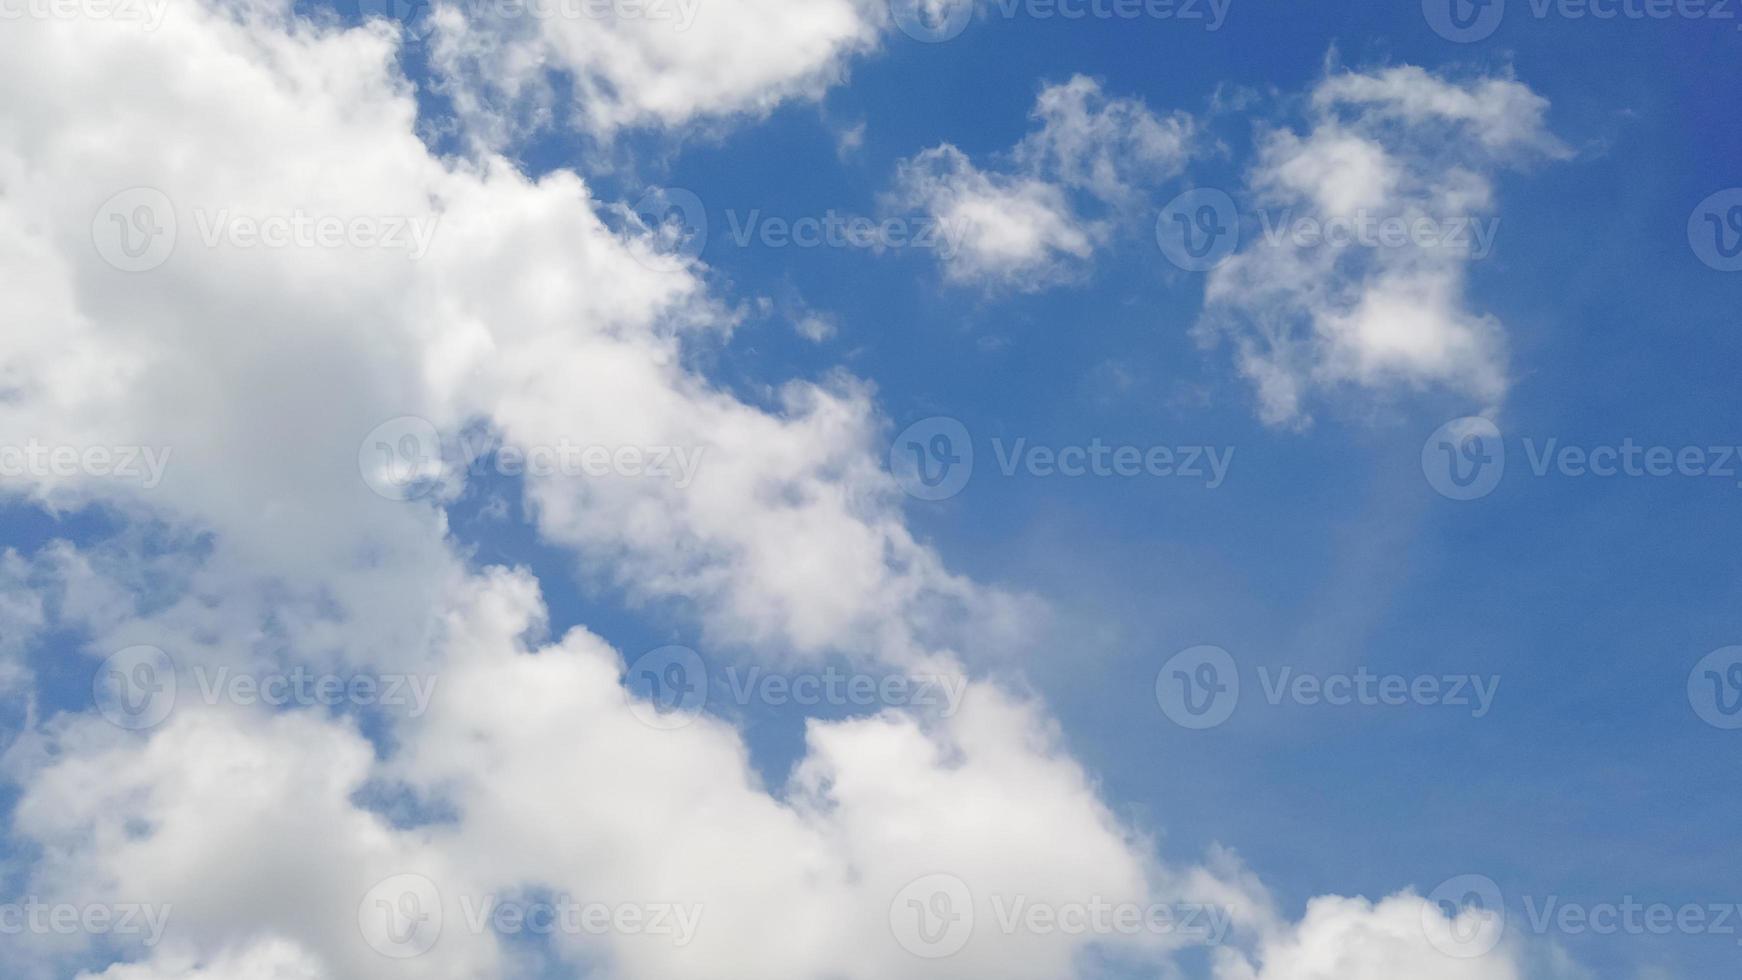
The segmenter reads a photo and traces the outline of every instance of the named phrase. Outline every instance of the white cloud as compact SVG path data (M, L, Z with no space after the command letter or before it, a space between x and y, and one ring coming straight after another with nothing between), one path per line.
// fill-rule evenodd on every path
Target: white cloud
M961 243L953 253L939 255L949 281L996 289L1037 290L1081 277L1089 259L1119 223L1121 211L1133 211L1144 192L1181 171L1190 152L1194 129L1189 115L1155 116L1141 100L1106 97L1097 81L1080 75L1041 90L1031 116L1039 126L1011 150L1009 171L981 169L955 146L942 143L900 163L889 206L920 209L960 235ZM1091 207L1105 216L1089 218L1082 211Z
M1467 309L1464 293L1468 268L1483 234L1494 232L1492 174L1504 166L1565 153L1543 124L1547 103L1516 80L1491 78L1459 83L1406 66L1369 74L1343 73L1326 78L1313 92L1313 125L1305 135L1285 130L1265 134L1248 180L1266 219L1243 250L1212 270L1206 288L1205 331L1233 338L1240 369L1257 387L1261 417L1274 424L1304 424L1310 417L1305 403L1315 390L1353 386L1369 389L1446 387L1478 401L1480 409L1496 409L1509 385L1505 333L1496 317ZM1306 219L1321 225L1393 222L1407 237L1339 245L1292 237Z
M80 973L78 980L324 980L325 974L318 958L291 943L277 939L265 939L249 944L246 948L214 957L202 965L198 958L185 954L168 954L155 957L152 962L114 965L99 973Z
M902 163L896 177L896 197L901 206L920 209L946 227L957 229L961 242L951 257L940 256L947 277L953 282L1025 289L1041 288L1069 278L1092 253L1102 228L1077 216L1062 187L1037 178L982 172L957 148L946 144L923 152Z
M1029 172L1051 175L1063 186L1090 191L1095 197L1108 202L1125 202L1142 187L1150 186L1180 174L1191 151L1195 125L1189 115L1179 112L1159 118L1139 99L1106 97L1096 80L1079 74L1064 83L1047 86L1039 94L1031 117L1041 124L1016 147L1015 158Z
M720 639L805 652L844 647L898 660L921 657L950 630L995 644L1015 605L950 575L901 526L899 491L878 464L883 429L862 386L850 379L788 386L775 413L741 403L683 367L683 336L732 326L691 272L608 230L579 178L561 171L534 184L498 158L472 165L434 158L413 133L414 107L391 67L391 40L381 31L320 32L265 9L238 23L193 6L154 33L68 22L28 22L2 39L4 91L30 92L44 76L68 81L0 110L18 138L0 166L8 228L6 282L36 329L7 331L0 352L17 377L17 396L0 407L8 431L52 445L147 445L174 449L163 485L152 491L106 479L41 477L27 491L61 507L95 499L211 535L212 552L179 602L152 615L150 628L97 638L110 646L151 639L151 629L200 638L212 656L275 656L287 649L372 663L418 655L428 609L463 577L439 508L379 498L358 475L358 446L374 427L399 416L424 416L450 437L481 423L518 446L589 445L682 448L702 455L695 487L639 478L528 478L543 530L639 599L685 598ZM431 250L417 262L389 249L207 247L199 230L217 214L284 215L298 210L334 216L397 215L436 225ZM160 188L181 218L176 251L160 269L131 275L108 267L91 245L93 215L118 188ZM77 50L127 69L128 105L107 98L121 77L78 64Z
M1480 956L1452 956L1430 943L1428 927L1451 929L1454 922L1415 894L1401 893L1374 904L1364 899L1329 896L1311 899L1301 922L1281 927L1266 936L1254 956L1256 963L1231 950L1218 959L1217 980L1392 980L1401 976L1419 980L1519 980L1523 975L1517 953L1507 945ZM1474 921L1461 921L1457 924L1473 932L1481 926ZM1460 919L1477 914L1466 908Z
M624 977L725 977L760 972L786 977L1066 977L1084 945L1102 941L1153 958L1185 942L1178 934L1089 936L1002 929L996 901L1179 903L1206 879L1166 876L1097 800L1092 780L1054 746L1055 733L1034 707L977 683L955 717L928 721L898 714L808 726L807 754L781 793L762 788L736 730L706 716L673 731L647 726L617 683L623 662L595 636L577 630L552 646L527 650L515 640L542 615L534 584L522 574L489 575L444 618L440 676L445 687L428 714L398 730L399 753L383 762L349 724L299 712L274 716L189 704L143 741L87 716L64 716L9 759L28 787L17 809L17 831L44 851L28 887L62 901L102 902L143 895L171 909L169 940L154 954L166 964L225 962L262 936L275 942L241 958L332 980L509 976L517 954L490 929L473 930L469 912L491 896L546 893L623 907L674 901L701 906L700 926L686 945L662 935L555 933L552 954ZM970 884L977 926L962 950L935 963L913 955L890 931L890 905L907 882L943 870ZM436 884L442 917L439 937L422 956L382 957L358 927L359 907L381 879L417 874ZM404 784L458 819L396 828L354 802L370 779ZM29 960L10 966L28 977Z
M878 0L647 0L601 3L590 0L538 0L525 4L472 0L442 4L432 16L434 62L450 83L462 114L487 143L500 143L529 126L550 122L562 104L557 87L571 85L577 124L602 136L630 126L671 127L738 116L762 116L786 100L813 100L844 77L849 60L876 47L888 13Z

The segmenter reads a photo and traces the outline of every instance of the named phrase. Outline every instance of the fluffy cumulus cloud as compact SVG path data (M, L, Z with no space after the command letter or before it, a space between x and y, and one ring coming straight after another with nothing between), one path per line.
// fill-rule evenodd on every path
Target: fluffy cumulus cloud
M1078 74L1066 82L1045 87L1038 96L1031 116L1041 125L1015 148L1015 157L1028 171L1050 175L1063 187L1086 190L1104 202L1120 202L1131 198L1139 189L1178 175L1190 155L1194 130L1193 120L1183 112L1158 117L1139 99L1107 97L1096 80Z
M981 654L1021 631L1029 603L958 576L909 532L876 448L886 431L865 384L848 377L796 384L756 406L709 382L685 352L733 329L733 315L690 264L619 224L572 172L531 180L503 157L437 158L416 135L416 108L388 27L317 25L264 1L179 5L155 32L123 21L24 20L0 33L0 281L9 300L0 342L0 442L49 450L8 483L12 499L60 513L101 506L117 531L0 559L8 642L49 628L82 638L95 657L134 643L163 647L182 668L174 708L157 726L127 731L91 710L29 707L0 759L16 794L5 897L162 916L162 931L47 932L0 944L0 973L32 980L372 980L533 976L548 969L617 977L1062 977L1106 951L1156 965L1195 937L1164 929L1093 934L1023 927L1009 903L1223 908L1228 977L1320 977L1295 964L1308 931L1411 975L1464 979L1385 921L1345 930L1281 923L1253 878L1224 856L1194 868L1163 867L1144 837L1114 817L1039 705L1002 687ZM450 535L445 507L469 486L468 446L487 438L522 450L593 447L620 462L586 478L530 466L519 484L543 538L627 598L685 602L693 623L752 657L847 656L883 671L958 670L973 675L958 713L904 709L811 723L791 777L769 787L733 724L707 713L673 719L626 690L624 654L584 628L550 640L540 585L527 571L478 567ZM1043 134L1014 155L1050 186L1110 196L1177 166L1168 127L1076 83L1042 98ZM218 667L400 671L439 684L425 711L277 709L199 695ZM789 90L784 75L740 79L732 105L763 105ZM857 37L844 10L822 4L825 38ZM17 648L0 648L4 684L30 685ZM651 473L648 459L681 451L694 468ZM654 93L625 114L668 111ZM1483 976L1511 980L1504 950ZM703 55L649 72L697 71ZM820 66L846 41L810 47Z
M1090 896L1135 906L1184 902L1193 880L1172 878L1146 860L1140 842L1109 815L1082 769L1059 753L1045 717L992 686L975 686L953 718L931 720L892 714L810 726L805 759L779 793L761 786L735 729L705 715L682 727L655 726L618 683L623 663L599 638L578 629L553 645L530 650L519 641L541 613L535 585L522 574L487 574L443 619L436 665L447 692L400 732L402 751L382 764L351 724L302 711L275 715L188 705L146 740L123 735L91 716L61 716L11 756L27 786L14 829L44 852L27 886L62 901L99 902L146 895L172 912L171 926L153 954L162 976L205 976L190 964L224 963L326 978L515 976L542 958L630 977L726 977L758 972L787 977L1068 976L1084 936L999 927L999 902L1061 903ZM929 963L920 933L890 925L904 887L943 869L964 882L978 925L949 958ZM646 929L599 930L556 924L541 950L516 949L490 902L519 907L543 894L644 913ZM371 778L407 788L454 819L396 826L355 802ZM434 917L426 942L410 945L370 919L381 892L396 909L405 875L430 883L418 912ZM1175 933L1111 937L1156 956L1187 941ZM670 905L669 929L652 923Z
M688 267L608 228L581 180L562 172L533 183L502 158L444 162L414 136L414 104L392 68L393 40L383 28L322 32L272 7L231 15L196 7L151 33L116 24L33 23L8 33L4 83L20 93L44 76L68 82L12 104L5 116L6 285L32 329L9 331L0 343L13 395L3 407L10 430L48 446L142 447L168 459L157 484L43 470L24 485L33 497L58 508L98 499L175 527L210 533L209 554L180 594L151 610L152 628L199 637L214 651L321 650L377 663L419 649L427 608L462 579L439 506L383 498L359 475L384 440L397 453L405 431L364 438L395 418L423 418L442 438L417 450L464 469L462 434L477 427L516 447L623 447L665 460L666 478L645 476L651 464L589 480L529 471L525 483L546 531L640 599L683 597L726 639L807 651L848 644L894 658L920 654L913 624L978 619L988 630L1016 616L1014 604L953 578L902 527L896 489L869 451L882 434L863 385L849 379L787 387L777 412L744 405L682 367L684 339L732 327ZM341 237L338 247L271 246L244 233L326 219L404 229L404 244ZM151 271L123 272L105 260L146 218L136 187L164 202L148 219L175 223L173 250ZM125 110L105 99L123 70L163 80ZM98 633L120 628L108 605ZM73 63L81 47L97 60L83 69Z
M1010 151L1002 166L984 170L952 144L940 144L899 164L889 206L919 210L939 222L960 243L950 254L939 253L946 277L953 282L1002 289L1035 290L1081 277L1093 252L1116 229L1120 210L1141 202L1141 195L1182 170L1193 146L1194 124L1184 113L1158 117L1139 99L1108 97L1096 80L1080 75L1041 90L1031 117L1038 126Z
M664 127L731 116L764 114L785 100L814 98L843 77L851 57L876 47L888 17L886 5L878 0L461 0L436 4L429 18L431 50L474 134L498 143L533 125L545 123L572 103L574 121L597 134L608 135L624 127Z
M940 255L947 278L956 283L1035 288L1071 277L1092 252L1104 228L1079 217L1062 187L1036 177L984 172L957 148L946 144L927 150L901 163L896 177L899 206L917 209L951 231L960 243L952 255Z
M1508 374L1505 331L1496 317L1470 308L1465 293L1470 263L1488 255L1497 229L1493 181L1498 170L1566 154L1544 123L1548 102L1512 78L1448 79L1408 65L1369 73L1337 72L1321 82L1310 96L1311 125L1304 133L1282 128L1265 134L1249 176L1253 202L1263 216L1257 227L1246 227L1248 246L1213 269L1206 288L1205 333L1232 338L1240 369L1256 386L1262 418L1278 425L1308 422L1308 398L1316 389L1448 388L1473 400L1477 409L1494 410L1506 393Z
M1234 952L1223 956L1218 973L1218 980L1381 980L1402 976L1432 980L1522 980L1517 954L1462 955L1477 952L1474 944L1459 945L1459 936L1481 937L1488 924L1476 910L1466 909L1453 919L1415 894L1402 893L1375 903L1365 899L1328 896L1311 900L1301 921L1272 928L1250 960Z

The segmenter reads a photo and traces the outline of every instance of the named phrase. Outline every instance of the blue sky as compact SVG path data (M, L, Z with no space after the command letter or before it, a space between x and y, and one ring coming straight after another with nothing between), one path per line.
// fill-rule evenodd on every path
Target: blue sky
M980 435L974 480L956 499L911 506L915 521L963 571L1050 597L1066 611L1047 658L1024 666L1109 794L1164 832L1164 850L1190 855L1216 840L1240 850L1293 903L1334 888L1377 897L1407 882L1425 890L1458 873L1485 872L1512 894L1580 901L1726 901L1742 871L1730 831L1738 804L1735 740L1688 710L1686 673L1705 652L1734 643L1735 480L1532 476L1520 440L1715 446L1734 441L1737 279L1701 265L1686 243L1686 215L1705 196L1735 182L1742 135L1721 94L1742 56L1734 24L1536 20L1515 9L1490 40L1461 46L1434 35L1414 5L1239 4L1216 33L1166 23L982 21L945 45L896 44L815 109L801 106L674 160L669 179L711 202L707 260L738 283L794 282L812 305L841 314L842 331L819 350L771 325L746 328L719 357L748 384L846 362L871 379L896 422L951 415ZM992 298L942 287L922 259L734 246L717 230L727 207L796 217L871 207L894 160L939 141L992 153L1020 139L1037 85L1085 71L1158 107L1202 112L1216 90L1251 89L1268 109L1319 78L1328 52L1353 67L1402 62L1455 71L1509 69L1552 103L1551 129L1577 150L1572 160L1501 179L1497 250L1471 272L1472 301L1508 323L1519 377L1504 418L1510 470L1496 494L1468 504L1439 498L1421 477L1420 444L1458 405L1432 396L1332 408L1308 433L1277 432L1257 423L1220 350L1200 351L1188 334L1201 306L1201 278L1170 268L1146 233L1145 214L1088 282L1033 297ZM1272 708L1254 697L1219 731L1185 732L1157 713L1151 685L1160 662L1200 642L1223 645L1248 665L1499 675L1501 693L1487 718L1449 708ZM1040 441L1235 446L1233 477L1216 491L1162 481L1002 477L987 459L991 437ZM1563 938L1596 976L1714 975L1740 955L1723 936ZM863 155L842 164L821 118L867 121ZM1187 181L1238 187L1239 163L1194 160ZM1234 149L1250 141L1251 120L1231 113L1214 131ZM1129 388L1109 390L1107 365L1129 372Z
M1378 897L1407 882L1425 891L1454 874L1485 872L1512 894L1580 901L1726 901L1742 871L1730 831L1738 804L1735 739L1694 717L1684 696L1688 669L1707 651L1734 643L1735 480L1532 477L1520 440L1715 446L1734 441L1737 279L1704 267L1686 245L1686 214L1709 193L1734 183L1742 133L1720 94L1742 60L1735 24L1536 20L1515 9L1491 40L1460 46L1434 35L1414 5L1238 4L1217 33L1167 23L982 21L944 45L896 44L827 99L677 156L668 179L710 202L707 259L737 283L793 282L812 305L841 314L842 331L819 350L771 325L746 328L719 356L749 384L846 362L874 381L896 423L948 414L980 435L974 478L959 498L911 506L915 521L963 571L1050 597L1066 611L1046 658L1024 666L1109 794L1165 834L1164 850L1189 855L1216 841L1239 849L1292 903L1334 889ZM1458 410L1455 400L1403 397L1380 412L1339 405L1306 433L1271 431L1253 419L1247 393L1229 382L1226 351L1199 351L1188 333L1201 308L1201 277L1172 269L1154 246L1144 215L1088 282L1034 297L993 298L940 286L918 258L736 246L719 232L727 207L795 217L872 207L894 160L940 141L992 153L1021 139L1036 86L1086 71L1158 108L1203 111L1216 90L1251 89L1268 109L1319 78L1328 54L1353 67L1402 62L1455 71L1510 70L1551 101L1551 128L1578 151L1573 160L1501 179L1496 253L1472 269L1471 296L1509 324L1520 379L1506 407L1510 473L1494 496L1467 504L1439 498L1421 477L1421 440ZM1184 732L1156 712L1153 674L1172 653L1203 642L1225 646L1248 665L1499 675L1501 693L1487 718L1448 708L1277 708L1248 702L1222 730ZM1235 446L1233 478L1215 491L1161 481L1002 477L987 458L991 440ZM1742 954L1723 936L1564 938L1596 976L1714 975ZM863 153L842 164L821 118L867 122ZM1238 187L1238 162L1194 161L1189 183ZM1214 126L1242 161L1252 122L1232 113ZM1108 365L1129 373L1129 388L1110 391Z
M1707 723L1688 701L1689 672L1710 652L1742 642L1735 598L1742 476L1603 477L1531 470L1540 446L1742 447L1736 383L1742 274L1711 267L1689 242L1689 218L1711 194L1741 185L1742 136L1732 93L1742 58L1742 19L1577 19L1512 0L1492 36L1461 44L1435 34L1420 4L1320 5L1234 0L1219 30L1169 20L978 18L956 39L928 45L893 31L818 96L712 125L599 132L556 124L505 149L531 177L573 169L600 202L635 202L650 186L692 191L707 213L699 279L738 323L684 345L685 366L746 405L775 411L779 385L851 375L871 385L881 454L907 425L941 415L964 425L976 456L966 487L944 500L902 500L905 524L955 572L1045 610L1017 644L988 634L968 656L974 670L1037 696L1109 810L1152 841L1159 859L1190 865L1217 844L1235 850L1293 920L1325 893L1380 898L1474 873L1499 884L1515 932L1548 895L1576 905L1741 903L1742 851L1733 845L1742 732ZM1461 306L1504 324L1507 386L1496 404L1434 379L1311 389L1308 422L1264 420L1228 336L1205 332L1207 275L1171 265L1156 240L1162 206L1189 188L1224 189L1238 203L1245 243L1260 231L1249 180L1270 130L1312 128L1308 96L1327 76L1406 65L1455 81L1508 77L1548 101L1543 125L1565 152L1492 170L1494 250L1467 263ZM1071 197L1106 228L1091 257L1045 288L953 281L927 250L737 245L730 230L749 216L914 215L899 199L902 162L947 142L984 170L1011 173L1038 94L1082 74L1105 94L1194 119L1194 147L1174 172L1109 205ZM720 686L726 667L803 657L802 642L721 640L691 595L652 596L598 571L586 549L534 525L519 480L477 477L444 502L452 541L468 567L525 566L541 585L553 637L585 625L630 659L670 642L700 649ZM1718 976L1742 959L1736 934L1583 935L1552 929L1529 939L1561 946L1588 977L1623 980ZM1234 453L1221 485L1184 477L1069 477L1000 472L998 454L1020 439L1033 446L1217 447ZM1264 682L1282 669L1324 677L1346 673L1499 678L1492 706L1267 704ZM162 547L99 499L61 513L15 494L0 511L0 541L30 559L58 537L86 550L112 545L145 568ZM1229 651L1242 689L1231 718L1205 731L1178 725L1157 702L1157 678L1174 654L1204 644ZM1423 443L1446 422L1491 416L1507 456L1503 479L1479 500L1449 500L1423 473ZM84 674L95 638L69 622L27 638L41 714L89 711ZM857 713L751 703L733 716L760 777L778 787L805 755L804 720ZM465 152L442 81L415 49L400 61L418 92L425 137L442 152ZM38 846L16 834L3 852L14 882L28 880ZM820 340L794 328L812 314L834 325ZM365 731L385 755L395 737L372 721ZM1185 976L1212 976L1199 956L1186 956Z

